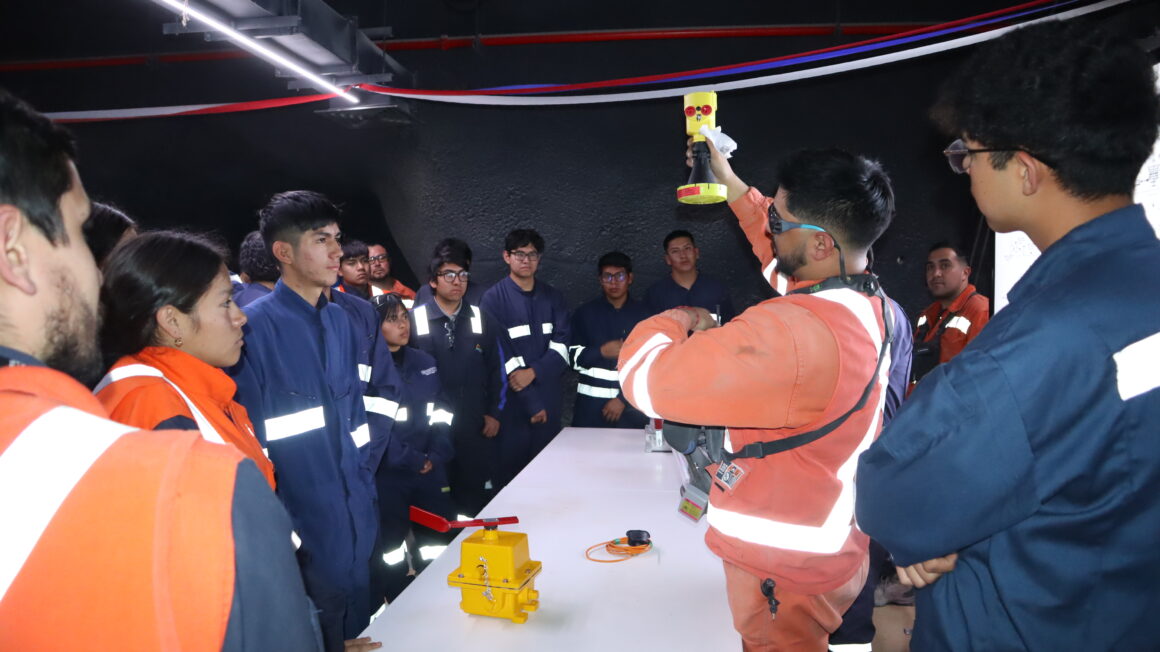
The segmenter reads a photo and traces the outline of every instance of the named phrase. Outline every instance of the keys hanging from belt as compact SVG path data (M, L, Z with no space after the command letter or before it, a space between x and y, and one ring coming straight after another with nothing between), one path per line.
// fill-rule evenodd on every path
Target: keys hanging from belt
M777 611L780 601L775 598L774 593L775 587L776 585L774 580L769 577L762 581L760 587L761 593L765 596L769 604L771 619L776 618Z

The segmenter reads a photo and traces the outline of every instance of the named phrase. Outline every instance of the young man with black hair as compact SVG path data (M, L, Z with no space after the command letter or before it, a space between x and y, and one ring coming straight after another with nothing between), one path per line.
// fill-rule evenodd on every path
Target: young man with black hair
M383 294L384 291L370 283L370 273L369 248L365 243L356 239L350 239L342 241L342 255L340 259L339 282L335 287L338 291L347 293L367 301L373 296Z
M572 344L570 348L574 367L580 375L574 407L572 425L578 427L593 427L642 428L648 420L642 412L624 402L616 368L618 355L624 340L637 324L653 314L648 307L631 297L629 291L633 282L632 259L622 252L614 251L603 255L597 263L597 278L603 294L581 306L572 314Z
M469 270L472 260L472 251L470 246L463 240L456 238L444 238L434 247L432 256L437 256L444 250L457 252L454 254L465 262ZM462 299L471 305L480 305L483 294L487 288L477 279L473 282L468 284ZM415 306L431 301L434 295L431 284L421 284L416 293L414 301Z
M755 305L721 327L705 308L676 308L642 321L633 331L620 351L620 380L626 397L647 415L685 423L728 426L727 436L710 494L706 543L723 560L731 612L746 649L822 651L866 581L868 538L853 524L853 471L857 457L879 433L890 367L890 308L867 269L869 247L886 229L894 214L893 190L886 174L878 163L840 150L806 150L791 154L779 165L777 193L770 199L741 180L723 158L715 157L713 171L727 189L728 200L783 295Z
M862 456L857 471L857 522L893 554L902 578L918 587L912 647L925 650L1125 650L1155 648L1156 578L1160 576L1160 549L1154 543L1160 528L1160 437L1160 293L1155 288L1160 246L1141 206L1132 204L1136 179L1155 142L1160 105L1151 60L1129 37L1111 35L1077 20L1073 23L1048 22L1014 31L980 48L945 84L933 115L956 140L945 152L954 171L969 174L971 192L992 229L1024 232L1042 253L1008 294L1010 302L962 353L926 376L877 442Z
M948 242L940 241L930 247L925 268L926 285L934 302L919 315L914 334L915 346L913 374L918 381L937 366L959 354L979 333L990 319L990 301L969 282L971 271L966 255L961 249Z
M499 489L498 452L497 436L500 432L500 415L505 402L503 360L510 352L510 345L500 324L477 305L464 298L468 292L471 263L463 248L450 243L436 249L428 267L429 287L434 295L430 300L416 305L411 314L412 323L410 345L435 357L450 411L455 415L452 424L452 441L456 454L448 470L452 496L463 514L474 516L487 504Z
M19 100L0 89L0 265L0 517L4 524L4 543L0 550L0 650L45 650L62 648L62 632L76 632L78 648L143 652L160 648L233 651L277 649L307 652L318 649L311 614L290 542L290 521L256 466L232 448L206 442L196 432L145 432L113 422L85 386L99 378L102 364L97 342L99 272L82 234L90 203L73 162L75 151L71 135Z
M414 306L415 292L391 275L391 262L385 246L381 244L372 244L368 246L369 279L372 295L376 296L381 294L390 293L398 294L403 298L408 309Z
M256 230L247 234L240 247L238 257L239 269L244 279L243 287L234 293L233 300L242 308L272 291L280 275L277 263L263 240L260 232Z
M247 409L260 441L265 443L278 474L278 492L291 515L301 542L298 555L308 593L318 606L326 649L337 650L366 627L371 613L370 564L378 530L371 431L364 406L359 364L360 346L346 311L328 300L326 293L337 278L341 253L338 209L327 198L310 190L278 193L259 211L261 235L280 266L282 276L271 293L247 306L246 343L241 361L230 372L238 384L238 399Z
M541 235L532 229L515 229L506 236L503 258L510 272L483 295L482 307L506 329L513 350L505 361L509 389L516 394L506 405L501 420L505 425L499 441L502 486L511 481L561 430L564 386L564 375L571 363L567 347L570 341L569 311L562 293L535 277L546 245Z
M670 232L663 240L664 259L670 270L670 274L654 283L646 292L645 301L654 314L665 310L682 306L702 307L709 311L720 324L733 318L735 313L728 288L724 283L698 270L699 250L691 232L682 229Z

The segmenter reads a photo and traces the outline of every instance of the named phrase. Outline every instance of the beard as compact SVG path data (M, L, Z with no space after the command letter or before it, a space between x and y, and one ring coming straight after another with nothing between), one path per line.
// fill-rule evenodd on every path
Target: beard
M46 365L71 376L84 385L91 387L99 380L104 367L98 341L100 319L97 306L86 302L79 294L77 285L72 274L64 270L59 270L55 281L58 303L47 313L45 327L46 339L43 360Z
M783 254L779 253L775 270L778 273L790 277L795 277L797 271L807 264L806 256L804 247L799 247L797 250Z

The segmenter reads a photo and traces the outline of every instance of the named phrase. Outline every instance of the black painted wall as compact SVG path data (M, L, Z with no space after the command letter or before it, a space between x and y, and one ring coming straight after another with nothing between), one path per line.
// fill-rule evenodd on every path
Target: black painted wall
M737 302L747 304L768 296L748 247L726 206L690 207L677 204L673 192L686 178L681 100L670 100L558 108L495 108L417 103L413 123L353 129L314 113L315 105L239 114L74 125L81 149L80 170L91 195L119 203L148 227L186 226L217 231L235 245L255 224L255 212L273 192L295 188L319 189L346 207L345 231L363 239L388 241L400 277L413 284L421 279L432 244L448 235L464 238L475 248L475 282L490 283L503 276L500 248L506 231L523 226L537 227L549 242L541 278L561 288L574 306L598 293L593 264L603 252L619 248L634 257L638 290L667 273L661 258L661 237L676 227L695 232L702 252L702 270L729 281ZM876 248L877 268L889 291L912 314L927 304L921 270L929 242L947 237L977 248L976 273L990 271L990 249L968 190L968 179L951 174L941 153L949 138L936 132L925 115L940 81L965 53L955 52L826 78L720 95L719 124L741 144L733 164L744 179L772 194L771 172L779 153L806 146L838 146L882 160L894 180L898 202L897 220ZM529 46L398 53L423 88L470 88L501 84L575 82L718 65L794 53L853 40L852 36ZM47 111L200 103L281 97L290 94L263 61L235 61L6 73L0 83ZM431 35L472 23L471 13L430 16L418 10L402 14L399 36ZM1145 3L1103 14L1098 18L1156 25L1155 6ZM484 33L551 28L535 21L505 30L475 16L474 21ZM150 31L170 17L142 1ZM944 9L944 20L1005 4ZM40 53L26 48L3 53L3 60ZM93 44L92 53L125 52L103 42ZM885 2L879 20L900 20ZM613 19L576 28L617 27ZM805 13L786 22L829 19ZM978 285L989 293L991 278L984 272ZM75 55L85 51L73 43L61 53ZM756 16L751 23L773 23L772 16ZM175 49L203 47L186 42Z

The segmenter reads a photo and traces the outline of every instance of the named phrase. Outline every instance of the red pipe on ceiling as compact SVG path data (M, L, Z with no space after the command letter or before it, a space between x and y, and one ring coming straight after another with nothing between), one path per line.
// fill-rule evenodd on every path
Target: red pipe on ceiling
M910 24L873 24L684 28L649 30L615 30L456 37L443 36L431 38L377 41L377 46L386 51L446 50L482 45L489 46L510 46L521 45L705 38L736 38L892 34L936 23L914 23ZM0 72L20 72L134 65L145 65L152 62L165 63L178 63L237 59L251 57L251 53L241 50L224 50L208 52L191 52L156 55L129 55L110 57L23 61L0 63Z

